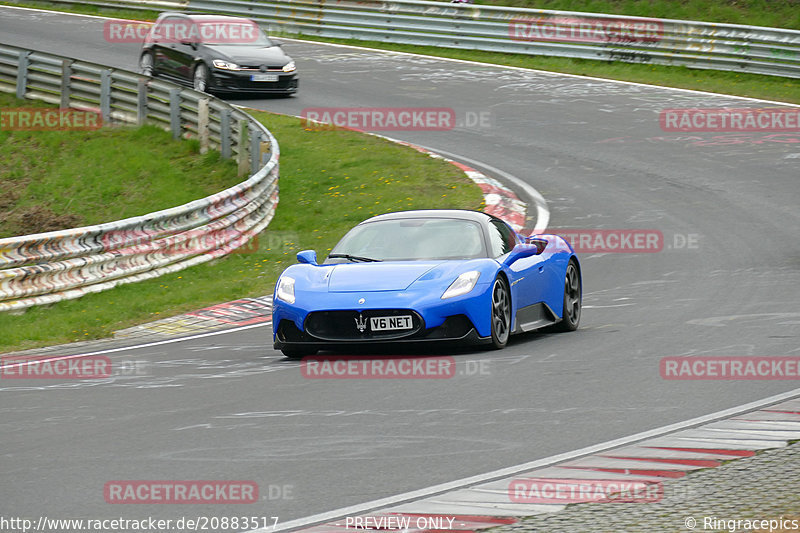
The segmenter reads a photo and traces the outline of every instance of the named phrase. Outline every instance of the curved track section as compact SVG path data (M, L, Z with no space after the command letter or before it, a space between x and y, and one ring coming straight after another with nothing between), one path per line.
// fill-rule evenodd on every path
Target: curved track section
M759 107L761 103L714 95L303 42L289 42L285 49L297 60L303 81L300 93L292 99L236 100L244 105L298 115L307 107L452 107L459 124L450 132L420 131L391 132L392 137L469 158L471 166L498 169L536 186L550 207L550 228L629 228L661 231L664 247L657 253L583 253L585 307L581 330L567 335L530 334L515 339L503 353L456 352L457 374L448 380L311 380L269 348L269 330L258 328L108 354L116 364L140 361L138 374L71 384L33 382L0 384L3 416L2 474L15 482L3 485L0 510L22 514L149 515L165 517L202 511L220 516L240 513L236 506L108 506L101 495L104 482L117 479L253 479L262 489L262 502L247 507L247 513L274 516L286 521L516 465L714 412L791 390L796 385L786 381L664 381L658 363L666 355L797 355L800 328L799 139L792 135L667 134L659 129L659 112L667 107ZM137 47L102 42L102 20L1 8L0 31L26 46L33 44L124 67L135 64Z

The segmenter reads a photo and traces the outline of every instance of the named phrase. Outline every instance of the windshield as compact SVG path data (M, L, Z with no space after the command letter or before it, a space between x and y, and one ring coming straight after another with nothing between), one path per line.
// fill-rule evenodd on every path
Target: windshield
M359 225L346 234L332 251L325 263L341 263L355 260L344 256L350 256L361 260L366 259L386 261L467 259L488 256L479 223L470 220L434 218L410 218L378 221Z
M263 30L254 23L248 21L238 22L226 22L214 21L212 22L203 22L198 24L198 32L201 37L201 43L212 45L244 45L266 47L275 46Z

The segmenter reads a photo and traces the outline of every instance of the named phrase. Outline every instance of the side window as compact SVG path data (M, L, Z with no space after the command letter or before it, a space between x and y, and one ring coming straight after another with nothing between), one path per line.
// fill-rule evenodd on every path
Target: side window
M505 254L511 251L517 243L513 232L504 222L497 220L491 220L489 227L490 232L491 250L493 257L497 257Z
M163 19L152 28L150 35L151 40L164 43L176 43L182 39L186 39L190 25L188 21L181 17L168 16Z

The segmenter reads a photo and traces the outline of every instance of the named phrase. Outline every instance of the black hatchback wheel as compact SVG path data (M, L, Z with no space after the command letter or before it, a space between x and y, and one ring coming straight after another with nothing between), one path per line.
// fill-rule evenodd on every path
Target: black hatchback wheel
M141 55L139 67L140 67L140 73L147 76L154 76L154 63L153 56L150 52L146 52Z
M201 92L207 92L208 86L208 69L204 63L199 63L196 67L193 76L193 86L194 90Z
M582 302L582 285L580 273L578 267L574 261L570 261L567 267L565 279L562 320L554 326L557 331L573 331L577 329L580 321Z
M503 277L499 276L495 281L493 286L492 293L491 330L491 339L493 347L497 349L501 349L505 347L510 336L511 314L511 301L510 294L507 283Z

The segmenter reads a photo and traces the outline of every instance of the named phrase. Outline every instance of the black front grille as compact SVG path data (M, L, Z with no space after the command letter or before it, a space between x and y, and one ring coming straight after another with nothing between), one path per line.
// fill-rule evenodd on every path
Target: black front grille
M298 86L298 79L294 74L280 75L277 82L257 82L250 79L251 74L247 73L232 73L231 72L216 72L212 80L212 84L211 89L221 91L239 91L266 92L264 93L274 92L283 93L296 91Z
M261 64L255 65L249 64L247 65L239 65L240 70L260 71L262 66ZM283 65L279 66L266 66L266 71L283 71Z
M324 311L312 312L307 316L304 326L306 332L316 338L328 341L390 340L410 337L418 333L424 326L422 319L417 313L411 310L395 309L385 310L345 311ZM390 319L402 316L411 316L412 329L372 331L370 319L374 317L385 317Z

